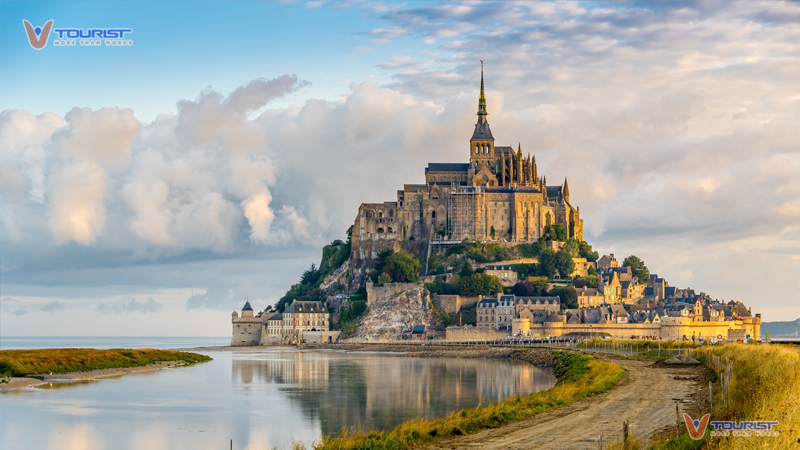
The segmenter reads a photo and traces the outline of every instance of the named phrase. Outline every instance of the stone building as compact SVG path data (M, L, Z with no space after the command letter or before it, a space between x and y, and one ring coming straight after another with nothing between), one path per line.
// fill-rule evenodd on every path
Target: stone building
M248 300L242 309L240 318L236 311L232 312L232 335L231 346L241 346L258 345L261 338L263 322L261 315L256 317Z
M295 301L286 308L283 313L263 312L255 316L248 300L242 309L240 317L235 310L232 314L232 335L231 346L277 345L297 343L301 341L319 343L333 342L338 339L340 331L329 331L329 315L320 302L313 302Z
M544 234L547 224L560 224L579 241L583 240L583 223L578 209L571 204L568 184L565 177L563 185L547 186L546 177L538 173L535 156L524 155L520 144L516 150L511 146L498 146L490 129L482 73L476 125L469 143L469 163L429 163L425 170L425 184L407 184L397 192L396 201L361 205L354 225L352 237L354 241L385 240L426 240L434 238L513 241L517 242L534 241Z

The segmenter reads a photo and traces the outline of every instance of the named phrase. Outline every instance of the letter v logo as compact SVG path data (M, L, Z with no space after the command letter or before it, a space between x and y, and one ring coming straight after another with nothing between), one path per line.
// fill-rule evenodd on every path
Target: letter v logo
M704 435L711 416L711 414L707 414L703 416L701 420L694 420L687 414L683 414L683 416L687 429L691 438L695 440L701 439Z
M35 49L40 50L46 46L48 37L54 21L52 20L46 23L42 29L38 27L34 28L27 20L23 20L24 27L25 27L30 44Z

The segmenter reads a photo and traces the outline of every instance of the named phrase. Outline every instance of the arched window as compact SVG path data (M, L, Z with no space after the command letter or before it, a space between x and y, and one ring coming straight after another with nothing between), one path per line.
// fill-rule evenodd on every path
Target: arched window
M393 229L390 227L388 227L388 233L393 233Z
M431 217L435 219L436 217L436 211L432 211L431 213Z
M393 210L390 210L389 213L389 217L392 218L393 218Z
M384 229L382 228L378 228L377 232L379 233L383 233L384 231Z
M383 213L381 212L378 213L379 218L383 218Z

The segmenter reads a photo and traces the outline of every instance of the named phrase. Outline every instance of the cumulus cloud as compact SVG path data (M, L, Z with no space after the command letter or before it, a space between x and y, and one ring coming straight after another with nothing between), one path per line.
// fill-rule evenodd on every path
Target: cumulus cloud
M774 298L789 298L786 276L800 271L800 133L796 124L800 109L796 80L800 78L800 6L792 3L723 3L705 2L604 4L564 2L468 2L419 7L399 5L376 12L385 23L359 34L382 42L415 38L436 47L436 53L388 53L378 68L392 75L389 84L354 83L341 101L310 100L285 108L270 108L270 102L307 85L289 74L272 80L256 80L226 94L207 89L192 100L178 101L178 112L141 125L127 110L74 110L64 116L11 111L0 112L1 235L6 267L19 267L35 253L43 261L54 250L48 245L78 246L100 266L146 261L193 260L208 258L272 258L276 248L313 248L343 234L354 219L359 203L391 201L404 183L422 183L426 162L464 162L475 116L481 59L485 60L489 119L499 146L521 144L524 151L536 154L540 170L553 185L569 177L573 203L579 206L587 228L586 238L600 250L639 255L674 285L692 286L725 298L760 301L761 293L729 288L752 273L770 281L764 291ZM189 309L222 307L242 303L236 282L213 281L186 302Z
M101 301L100 303L95 309L98 313L106 315L113 314L117 315L134 312L145 313L153 313L157 312L163 308L163 305L150 298L145 302L140 302L133 298L120 300L117 304L109 305Z

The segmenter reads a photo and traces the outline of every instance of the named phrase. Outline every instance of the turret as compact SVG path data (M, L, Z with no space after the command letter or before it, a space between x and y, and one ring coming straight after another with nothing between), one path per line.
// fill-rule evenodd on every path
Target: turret
M242 309L242 318L252 318L253 316L253 310L249 302L248 300Z
M569 191L567 179L565 176L565 181L562 190L562 196L566 202L569 202Z

